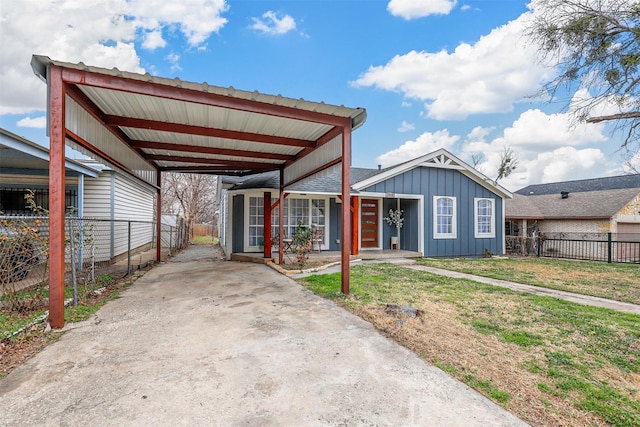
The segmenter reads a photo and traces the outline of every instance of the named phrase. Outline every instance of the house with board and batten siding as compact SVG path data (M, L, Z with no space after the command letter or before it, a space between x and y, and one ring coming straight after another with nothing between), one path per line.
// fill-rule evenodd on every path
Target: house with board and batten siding
M128 221L132 221L131 236L131 249L142 249L154 243L154 207L156 191L154 187L143 184L117 169L93 162L67 159L66 188L66 203L72 216L93 220L96 244L102 247L110 247L110 251L98 253L96 261L107 261L127 252L128 244ZM24 195L28 189L35 191L37 203L44 208L48 208L48 169L49 153L47 148L0 128L0 211L13 215L27 215L32 214L24 204Z
M428 257L479 257L488 254L504 254L504 201L512 194L446 150L442 149L400 164L383 169L351 168L351 197L352 253L396 248L394 244L398 236L398 249L416 252ZM222 246L229 259L233 253L262 252L264 240L265 200L279 200L279 175L276 171L251 176L222 178L220 192L220 240ZM318 231L320 250L340 251L341 221L340 174L334 173L296 183L284 189L285 195L283 225L285 238L294 236L299 223ZM391 211L401 210L404 222L400 230L386 221ZM274 236L279 232L277 201L271 208L271 223Z

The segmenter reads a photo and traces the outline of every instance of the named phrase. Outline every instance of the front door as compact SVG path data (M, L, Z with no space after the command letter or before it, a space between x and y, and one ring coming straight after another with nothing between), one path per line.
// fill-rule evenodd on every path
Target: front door
M379 239L378 235L379 229L378 223L379 219L379 200L375 199L361 199L361 248L379 248Z

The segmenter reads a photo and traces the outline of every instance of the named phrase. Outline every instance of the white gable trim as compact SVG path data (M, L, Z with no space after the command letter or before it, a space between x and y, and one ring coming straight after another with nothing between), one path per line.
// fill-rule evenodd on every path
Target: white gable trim
M443 148L433 152L404 163L357 183L351 187L355 190L361 190L418 167L428 167L459 170L463 174L484 187L504 198L512 198L512 193L499 185L493 183L491 179L473 168Z

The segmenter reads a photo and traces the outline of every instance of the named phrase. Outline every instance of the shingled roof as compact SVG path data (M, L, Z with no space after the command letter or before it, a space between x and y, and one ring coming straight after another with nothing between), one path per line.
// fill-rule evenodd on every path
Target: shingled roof
M222 177L223 184L231 184L230 190L257 189L278 189L280 184L278 170L244 177L238 177L228 176ZM304 180L287 188L287 191L300 192L336 194L341 194L341 172L337 171L326 176L316 178L309 180ZM351 185L376 175L386 170L359 168L352 167L350 170Z
M533 195L559 194L562 192L567 192L571 193L632 188L640 188L640 174L626 175L610 177L591 179L569 181L541 184L530 185L519 190L515 193L528 196Z
M611 218L633 199L640 196L640 174L620 176L532 185L520 189L514 194L514 198L506 202L505 215L507 219L590 219ZM562 192L566 195L563 199Z

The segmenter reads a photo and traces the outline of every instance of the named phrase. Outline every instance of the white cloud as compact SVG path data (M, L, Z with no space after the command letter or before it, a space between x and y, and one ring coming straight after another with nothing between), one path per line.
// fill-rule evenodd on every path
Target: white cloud
M268 11L263 14L261 18L252 18L255 23L248 28L250 28L268 35L280 35L296 29L296 22L290 15L278 16L279 14L273 11Z
M403 121L401 125L397 130L402 133L407 132L413 130L415 130L415 125L406 121Z
M480 141L484 142L485 138L495 129L492 127L488 127L476 126L467 136L465 140L469 142Z
M145 33L142 46L146 49L153 50L160 48L165 47L167 43L164 39L160 30L156 30Z
M601 176L608 165L605 154L599 149L595 148L578 149L574 147L561 147L551 151L538 153L534 158L521 160L519 167L513 175L505 179L501 184L515 190L532 183L544 183L591 178Z
M225 25L226 19L221 16L228 8L224 0L191 0L183 2L167 2L163 0L97 0L90 2L71 0L54 1L19 1L3 2L0 30L2 45L0 52L0 88L0 114L19 114L36 110L45 110L46 86L34 76L30 66L31 54L47 55L53 59L70 62L82 62L92 65L143 73L135 43L140 42L144 48L162 47L162 28L170 28L182 33L190 46L196 47Z
M390 0L387 6L387 9L392 15L401 17L408 20L424 17L430 15L439 14L446 15L452 10L456 3L456 0Z
M397 55L383 66L372 66L351 84L357 87L374 87L402 93L405 97L424 101L428 117L440 120L463 119L473 114L511 112L515 102L523 100L539 89L542 82L548 81L555 71L538 63L537 51L534 46L524 44L523 30L526 22L531 18L531 13L525 13L517 19L495 29L472 45L463 42L451 53L444 50L435 53L412 51L403 55Z
M610 140L603 134L605 126L583 124L576 126L571 126L571 114L545 114L539 110L533 109L524 112L499 136L489 140L489 135L496 129L476 127L466 137L460 157L468 161L474 153L483 153L486 159L479 167L491 178L495 178L501 154L505 147L510 147L519 158L519 166L512 175L502 180L500 184L512 190L516 190L530 184L604 176L610 170L615 168L613 161L606 156L600 147Z
M46 128L46 116L40 116L35 118L27 117L22 119L17 122L17 126L21 127L34 128Z
M180 59L180 55L177 54L173 52L169 53L165 58L171 65L171 71L181 71L182 69L179 63Z
M433 133L429 132L422 133L415 141L407 141L396 149L387 152L377 157L377 163L384 167L403 162L429 153L441 148L451 150L452 146L458 141L460 137L455 135L449 135L449 130L445 129Z
M134 21L138 27L150 30L157 30L168 26L177 25L187 39L189 45L195 47L204 42L212 33L217 32L227 23L227 19L221 16L229 8L225 0L192 0L179 2L162 0L131 0L128 5L127 13L134 17Z
M633 155L628 157L623 165L622 170L623 173L634 173L632 174L640 173L640 152L638 152Z
M583 146L603 142L608 139L604 134L604 124L588 124L584 123L571 125L572 118L570 114L565 113L547 114L537 109L524 111L512 126L504 130L504 136L497 142L526 150L539 151L543 149L550 149L562 146Z
M463 144L456 143L461 139L459 135L450 135L447 129L422 134L414 141L407 141L399 147L377 157L377 163L387 166L409 160L434 151L440 148L445 148L471 165L473 154L483 154L483 160L476 168L494 180L501 153L509 146L519 158L519 166L512 175L500 181L501 185L513 191L530 184L599 177L625 172L631 168L621 169L616 160L605 154L605 148L612 152L616 147L611 146L612 142L602 133L605 131L602 125L580 125L576 127L570 125L571 114L546 114L536 110L528 110L521 114L512 125L496 135L497 128L477 126L465 136ZM631 161L640 166L640 155Z

